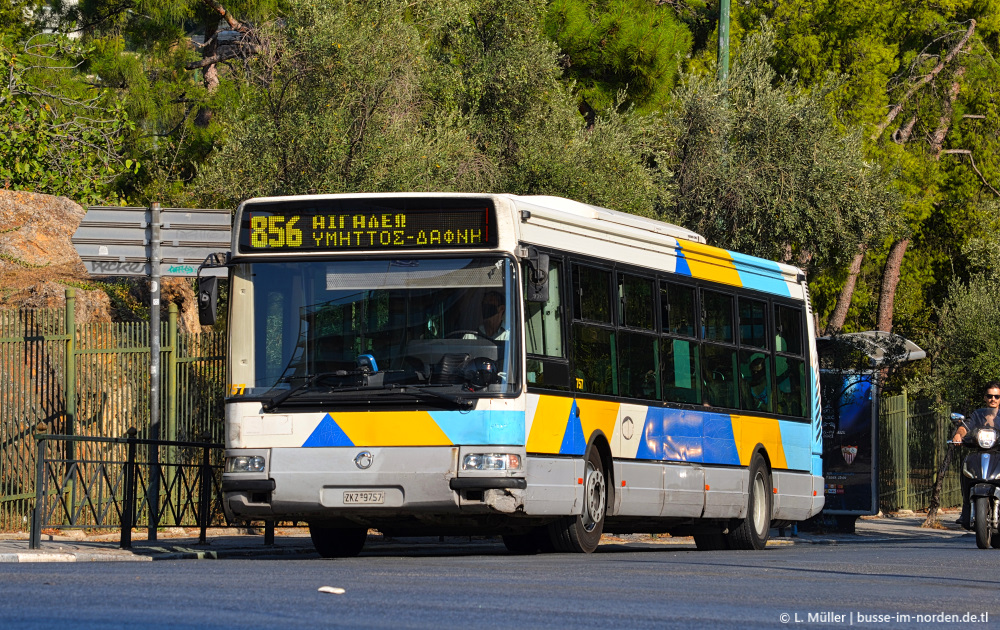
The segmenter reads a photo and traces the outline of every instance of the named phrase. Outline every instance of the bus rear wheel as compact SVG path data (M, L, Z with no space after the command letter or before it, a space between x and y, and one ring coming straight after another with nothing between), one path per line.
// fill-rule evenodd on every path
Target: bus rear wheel
M537 537L531 532L520 534L508 534L502 536L502 540L509 553L516 555L533 555L538 553L539 547Z
M730 549L729 541L726 535L720 531L707 532L693 535L694 540L698 551L708 551L725 550Z
M596 448L592 447L589 451L586 462L584 476L584 498L582 515L564 517L549 526L550 537L555 551L574 553L591 553L598 547L603 530L607 505L607 477L602 460Z
M353 557L358 555L366 542L368 530L363 527L351 527L343 528L331 527L310 523L309 526L310 536L315 549L323 558L334 558Z
M758 452L753 455L750 468L750 485L748 495L748 509L746 517L728 534L730 548L740 550L763 550L769 537L772 512L772 485L770 472L762 455Z

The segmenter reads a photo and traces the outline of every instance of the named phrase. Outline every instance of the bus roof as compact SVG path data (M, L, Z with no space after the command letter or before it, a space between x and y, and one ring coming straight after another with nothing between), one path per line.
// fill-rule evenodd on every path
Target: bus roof
M588 239L598 239L608 246L608 252L624 247L622 260L645 259L649 265L693 277L785 295L798 295L802 290L795 287L804 277L799 269L791 265L759 258L709 245L703 236L691 230L661 221L555 196L443 192L387 192L383 193L352 193L264 197L245 200L241 206L263 203L289 203L330 199L481 198L506 201L520 219L510 217L522 226L520 232L534 224L533 234L554 245L558 242L580 253L593 252L593 244Z
M706 240L700 234L682 227L653 219L553 196L526 196L506 195L518 209L545 213L551 211L567 213L583 219L591 219L645 230L679 239L705 244Z

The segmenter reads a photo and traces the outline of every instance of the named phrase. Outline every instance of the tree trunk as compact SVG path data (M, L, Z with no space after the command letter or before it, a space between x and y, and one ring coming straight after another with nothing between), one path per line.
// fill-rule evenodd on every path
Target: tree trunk
M943 479L949 467L955 448L949 446L946 450L943 460L938 472L935 483L929 503L929 509L925 521L921 526L930 528L935 527L937 520L937 514L940 504L940 497L943 485Z
M202 55L203 59L209 59L215 56L218 51L218 31L219 19L209 19L205 29L205 45L202 51ZM211 93L215 91L219 84L217 64L213 63L203 68L203 83L208 92Z
M892 138L893 142L900 144L906 144L909 140L912 134L913 129L917 120L917 116L912 116L908 122L893 133Z
M216 18L210 18L205 26L205 44L202 50L202 61L207 61L215 57L218 51L218 27L220 20ZM214 62L202 67L203 77L203 84L210 95L216 90L219 84L218 68ZM207 127L210 123L213 116L212 109L205 107L201 107L195 117L195 124L201 127Z
M954 105L961 87L959 80L965 73L965 67L959 67L955 73L955 80L951 85L949 90L947 99L942 103L942 111L938 125L934 132L930 138L930 149L935 159L939 159L942 151L945 138L950 128Z
M859 274L866 250L866 245L860 244L858 253L854 257L849 268L847 279L838 297L836 305L824 332L827 336L839 333L844 326L856 285L857 278Z
M927 73L922 76L910 86L909 90L903 95L899 102L892 107L889 113L883 121L876 125L876 131L871 135L871 140L877 140L883 132L895 119L899 115L909 98L925 85L931 82L958 53L967 43L975 31L977 20L971 19L967 30L962 36L956 45Z
M891 332L893 321L893 314L895 293L900 279L901 267L910 239L906 238L893 243L886 261L883 273L879 300L876 326L877 330Z

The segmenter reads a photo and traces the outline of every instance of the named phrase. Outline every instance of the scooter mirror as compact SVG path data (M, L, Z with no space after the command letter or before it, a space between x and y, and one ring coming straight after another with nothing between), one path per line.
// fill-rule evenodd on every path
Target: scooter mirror
M950 419L953 424L957 424L961 423L965 421L965 416L959 413L950 413Z

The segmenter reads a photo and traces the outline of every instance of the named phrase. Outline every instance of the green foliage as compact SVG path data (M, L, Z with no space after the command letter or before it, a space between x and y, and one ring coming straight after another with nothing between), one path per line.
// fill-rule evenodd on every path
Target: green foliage
M779 81L768 61L772 51L773 35L768 29L750 36L734 62L725 93L711 78L687 75L676 93L676 117L682 125L674 156L678 193L674 219L704 235L711 243L766 258L805 261L821 267L843 262L853 255L858 245L884 230L885 213L894 200L886 191L887 175L879 166L864 159L860 129L844 134L838 132L823 102L836 83L806 93L792 81Z
M669 102L669 94L676 81L682 59L689 53L692 43L691 32L676 17L671 9L651 0L554 0L549 6L545 22L545 32L562 50L561 64L565 69L565 76L575 81L581 109L587 112L605 110L614 105L621 90L628 95L626 103L633 105L641 112L653 111L664 107Z
M93 52L84 67L94 82L117 93L136 128L122 137L123 148L143 166L118 182L122 194L138 204L153 200L178 203L189 201L184 189L220 137L221 128L213 122L216 107L223 106L215 92L215 83L206 80L206 66L199 63L209 48L205 40L237 43L238 54L227 56L213 68L213 76L225 85L231 73L226 63L241 64L253 51L254 33L252 25L281 15L285 0L235 0L216 3L209 0L87 0L78 4L65 3L59 13L63 29L80 31ZM215 7L218 3L245 33L237 37Z
M936 343L938 311L927 306L945 303L954 278L967 279L972 268L964 246L974 239L994 239L989 227L989 204L1000 196L1000 167L996 132L1000 4L973 0L913 1L906 0L834 2L830 0L792 0L785 2L734 4L734 32L737 39L759 30L764 19L777 34L773 65L782 75L796 75L805 89L819 89L830 71L842 77L840 89L826 92L826 103L844 125L863 125L866 130L866 155L893 174L893 187L899 196L890 232L871 242L845 329L855 330L873 327L886 255L893 240L911 238L896 293L894 328L929 348ZM826 278L812 277L813 298L821 314L830 310L846 273L833 269ZM976 20L975 33L962 50L940 66L965 35L972 19ZM943 134L942 152L930 141L936 134ZM902 106L893 121L887 117L894 105ZM949 149L969 152L949 154Z
M3 187L69 197L82 204L116 201L115 184L120 175L137 169L139 163L123 155L122 135L134 127L117 98L106 90L88 90L74 68L87 53L72 42L57 36L35 37L17 50L0 45L0 67L8 80L0 89L0 183Z
M227 106L219 111L226 137L199 176L196 189L206 203L231 205L254 195L404 190L497 191L531 194L558 194L652 215L669 190L663 165L667 141L666 128L654 117L613 110L597 118L589 130L580 116L568 86L560 82L555 48L540 32L543 3L510 0L444 1L409 7L389 0L297 2L285 22L262 29L266 52L253 61L225 97Z
M937 339L931 349L936 356L934 373L930 379L922 383L923 390L931 395L940 394L956 409L970 410L976 408L984 385L989 381L1000 379L1000 309L996 308L1000 300L1000 284L997 277L989 274L975 275L968 283L952 282L948 300L938 312L940 323Z
M36 0L4 0L0 5L0 44L5 43L9 45L15 42L24 40L36 30L37 25L33 24L30 17L38 7Z

